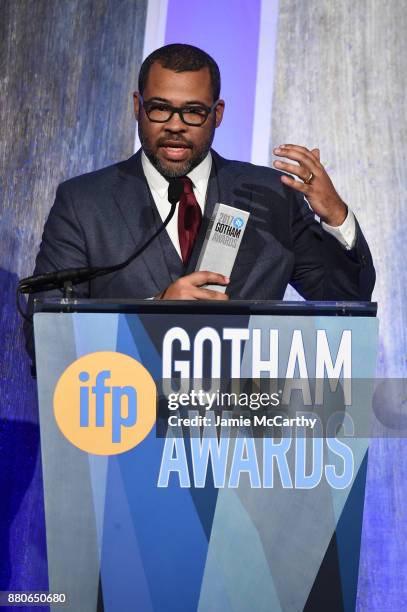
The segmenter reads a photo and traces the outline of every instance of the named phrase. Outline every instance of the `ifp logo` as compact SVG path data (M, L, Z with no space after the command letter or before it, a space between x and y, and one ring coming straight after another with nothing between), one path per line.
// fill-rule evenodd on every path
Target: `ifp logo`
M64 435L72 444L89 453L101 455L112 455L127 451L139 444L150 432L156 420L156 387L153 379L144 366L136 360L124 354L106 351L88 354L75 361L64 371L55 388L54 397L54 411L57 424Z

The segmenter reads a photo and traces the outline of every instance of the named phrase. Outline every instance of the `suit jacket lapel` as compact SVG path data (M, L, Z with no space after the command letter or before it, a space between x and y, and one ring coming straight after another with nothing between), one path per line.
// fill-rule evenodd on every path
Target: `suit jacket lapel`
M142 169L140 151L120 165L119 176L113 192L114 199L123 217L135 244L135 249L139 247L158 229L161 219L155 205ZM140 257L149 273L157 289L157 293L170 284L182 273L182 266L177 253L170 240L165 230L144 252ZM177 275L177 268L181 268L181 272Z
M236 185L236 178L242 174L240 168L237 169L231 164L212 150L212 166L208 186L204 214L198 236L185 272L185 274L191 273L195 270L211 218L214 210L215 204L219 202L247 210L249 210L248 203L237 202L236 197L233 192Z

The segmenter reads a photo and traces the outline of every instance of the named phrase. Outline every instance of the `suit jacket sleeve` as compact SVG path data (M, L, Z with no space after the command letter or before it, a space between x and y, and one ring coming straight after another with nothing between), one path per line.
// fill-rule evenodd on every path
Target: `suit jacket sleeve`
M356 219L356 244L351 250L346 250L336 238L323 230L321 224L316 221L313 212L302 197L291 190L291 235L292 247L295 259L294 269L290 283L306 300L370 300L375 282L375 272L369 248L358 223Z
M67 268L84 267L89 265L87 254L85 237L73 207L67 186L63 184L57 188L55 201L45 224L40 249L36 259L34 274L41 274ZM62 297L62 290L57 289L29 295L27 313L32 314L34 310L34 299L57 297ZM32 324L24 323L24 331L26 342L26 350L34 363L34 353L33 330ZM80 297L89 297L89 283L83 283L75 286L75 296Z
M89 260L87 252L85 235L83 231L71 200L67 184L62 184L57 188L56 198L45 225L40 248L36 261L34 274L41 274L67 268L85 267L89 265ZM83 283L75 287L75 294L80 297L88 297L89 293L88 283ZM62 295L60 290L44 293L49 297L53 295Z

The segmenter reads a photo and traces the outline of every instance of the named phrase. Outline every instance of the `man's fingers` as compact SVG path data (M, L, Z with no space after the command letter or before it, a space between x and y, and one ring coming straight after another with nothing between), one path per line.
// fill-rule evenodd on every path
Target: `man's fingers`
M276 161L272 163L275 167L281 170L290 174L293 174L298 177L305 181L309 178L311 170L303 165L295 165L284 162Z
M229 296L225 293L221 293L221 292L201 287L194 289L194 294L195 299L204 300L213 300L224 301L229 300Z
M282 145L272 150L276 156L283 157L296 161L302 164L315 174L318 170L322 167L319 160L319 150L315 149L312 151L318 151L318 155L315 155L309 150L304 147L296 145Z
M313 171L314 173L318 171L320 165L317 159L309 151L307 156L305 153L294 150L276 149L274 150L280 152L275 155L282 157L295 161ZM280 160L278 160L281 164Z
M190 300L209 299L224 300L229 298L220 292L210 290L202 287L202 285L210 284L226 286L229 282L229 278L217 273L206 271L200 271L182 277L167 287L158 297L158 299L173 300Z
M298 162L298 165L279 160L273 162L274 167L282 171L292 174L305 182L312 176L316 178L321 178L326 175L325 170L320 162L320 150L317 148L310 150L298 145L286 144L274 149L274 153L278 156L283 157ZM303 187L296 180L287 178L283 180L283 177L281 180L286 184L291 186L305 194L309 193L308 186Z
M289 186L306 195L309 195L310 189L310 185L296 180L294 178L284 175L281 177L281 181Z
M223 275L217 273L206 271L198 271L186 276L181 280L185 281L194 286L199 287L206 284L212 284L227 285L229 282L229 278Z
M306 155L310 155L311 151L306 147L300 145L290 144L284 144L280 145L273 150L275 150L279 149L283 151L288 151L301 153Z

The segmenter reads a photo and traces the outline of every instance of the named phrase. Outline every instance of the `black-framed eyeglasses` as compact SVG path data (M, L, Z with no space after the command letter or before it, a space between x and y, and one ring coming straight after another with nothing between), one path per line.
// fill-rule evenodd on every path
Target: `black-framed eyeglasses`
M149 120L153 122L162 123L168 122L172 117L177 112L181 119L186 125L195 126L202 126L205 122L218 103L220 100L216 100L211 107L209 107L203 104L193 104L182 107L175 107L167 103L154 100L145 102L140 94L139 98Z

